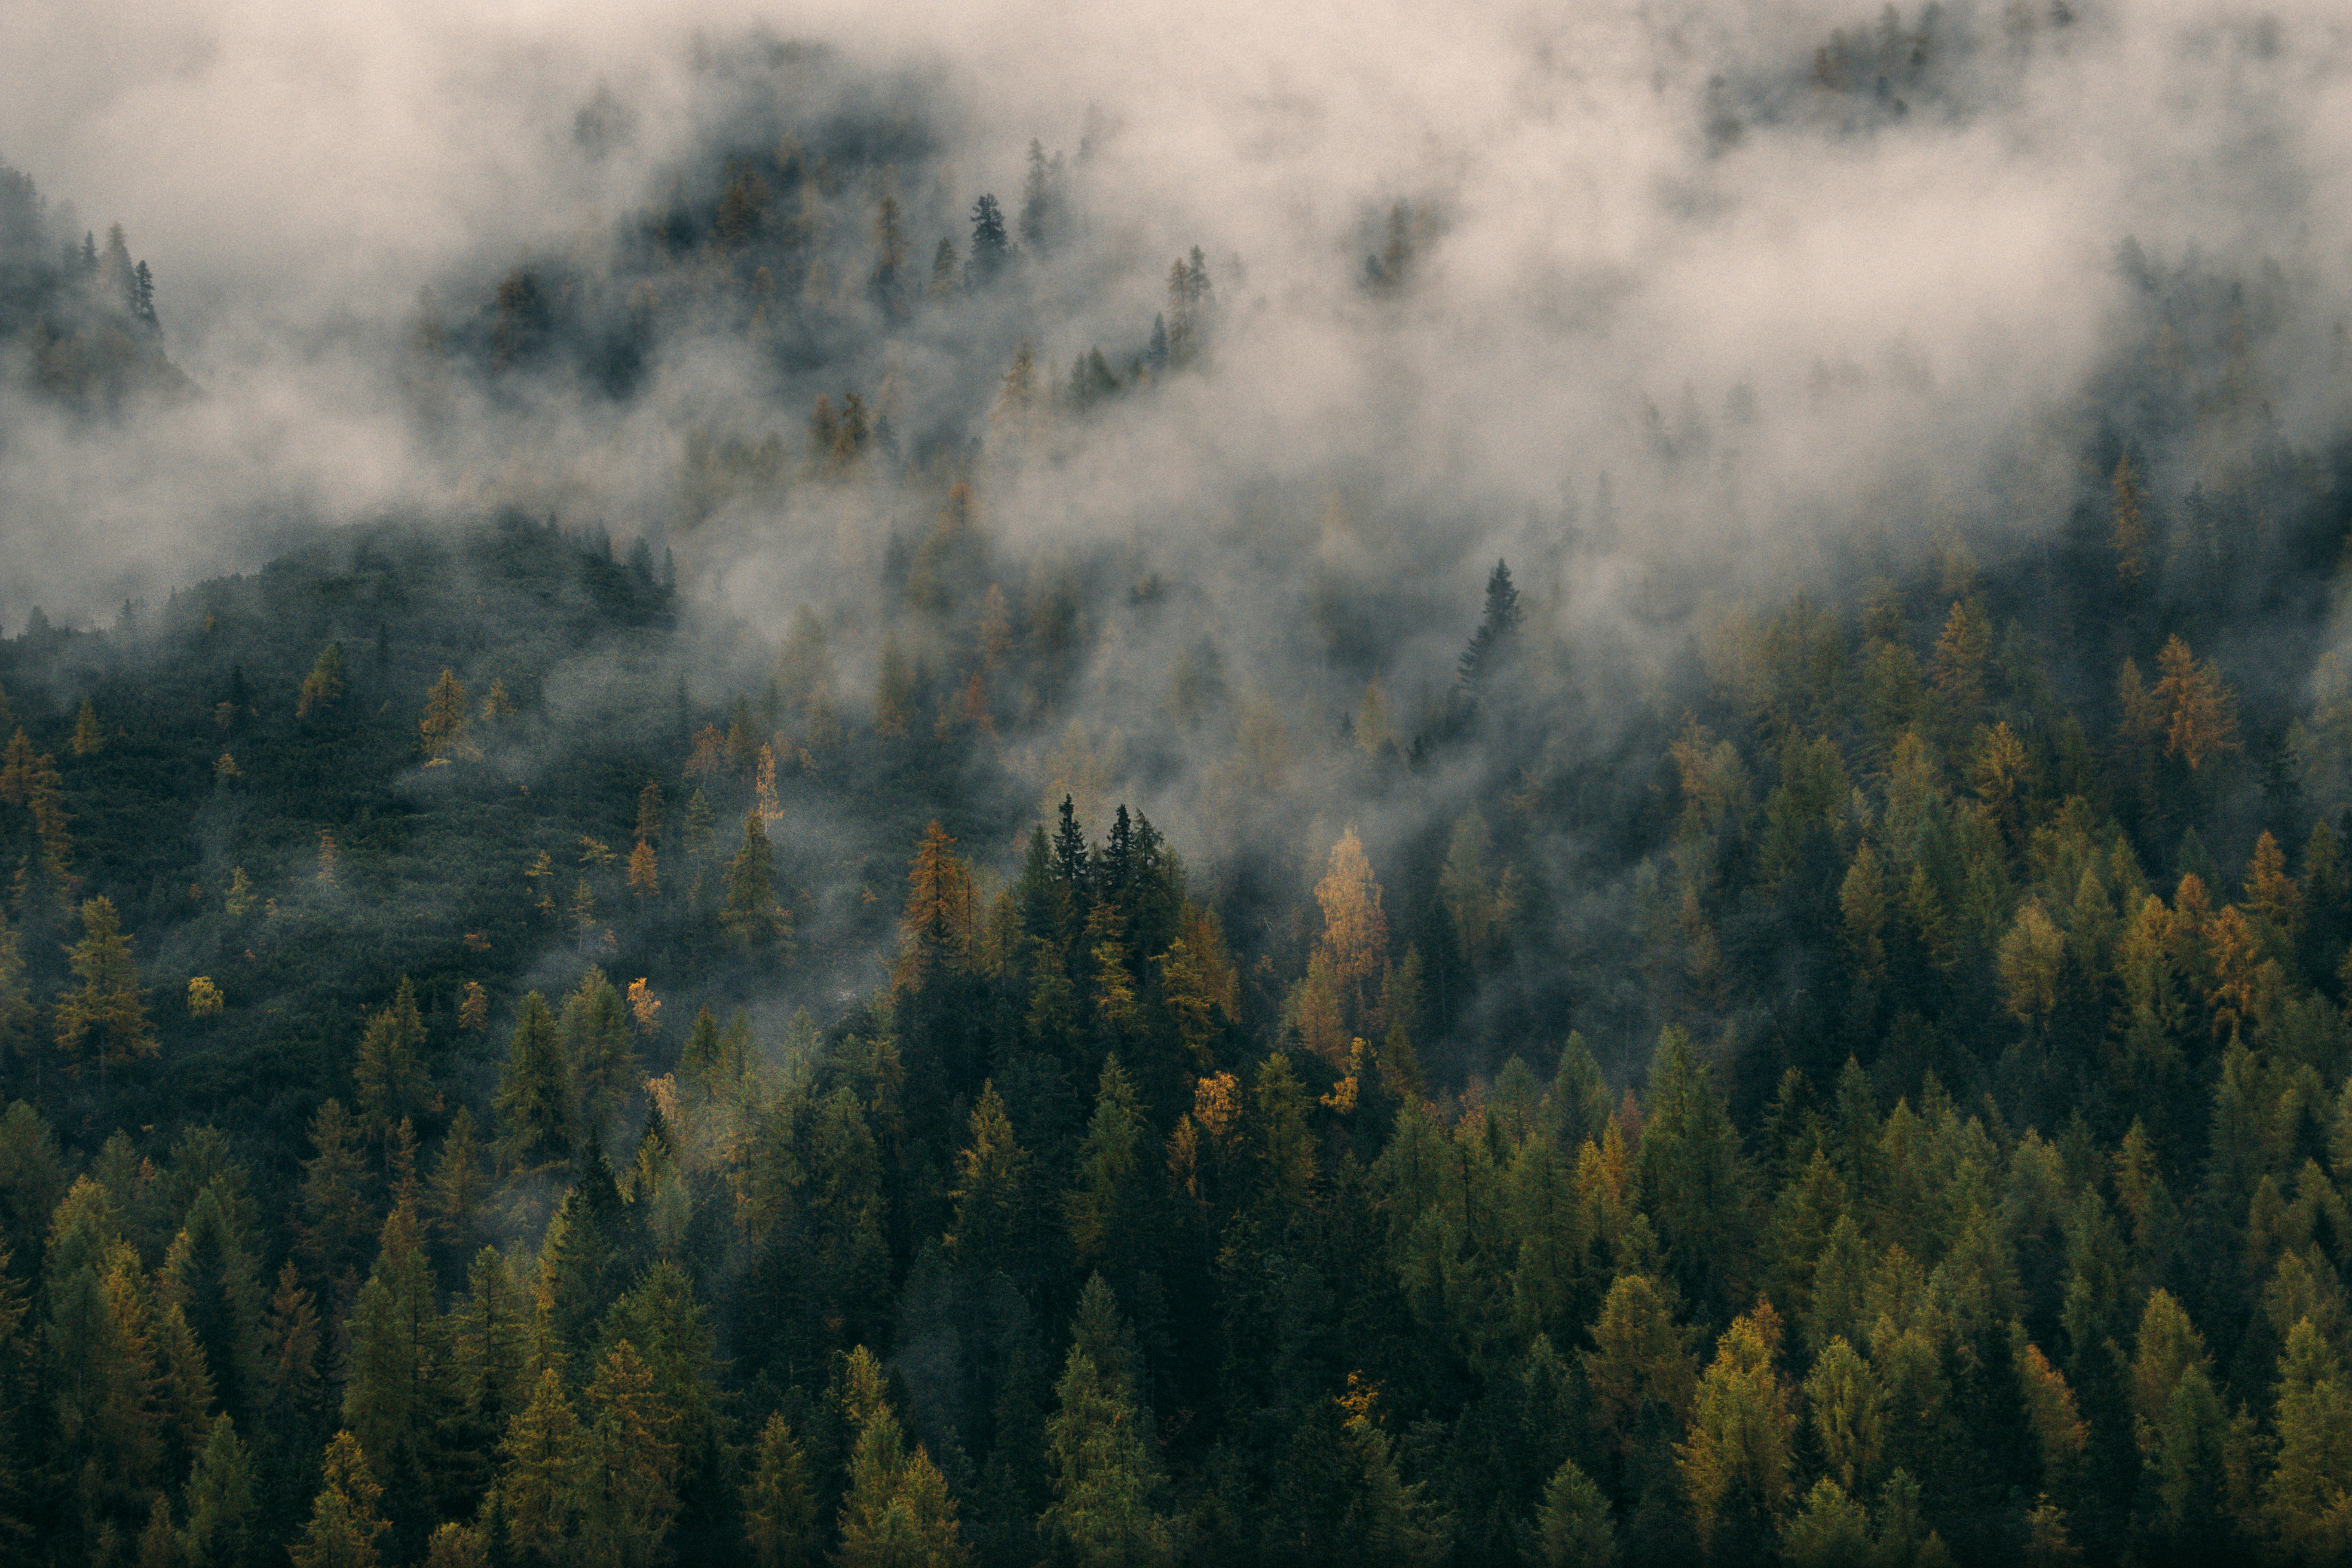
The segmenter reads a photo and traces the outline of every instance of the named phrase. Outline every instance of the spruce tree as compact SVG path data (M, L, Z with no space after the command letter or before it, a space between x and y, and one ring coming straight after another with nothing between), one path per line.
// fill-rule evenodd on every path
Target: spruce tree
M729 867L719 920L730 937L746 952L768 952L777 947L790 932L790 916L776 900L773 853L762 816L756 810L746 816L742 843Z

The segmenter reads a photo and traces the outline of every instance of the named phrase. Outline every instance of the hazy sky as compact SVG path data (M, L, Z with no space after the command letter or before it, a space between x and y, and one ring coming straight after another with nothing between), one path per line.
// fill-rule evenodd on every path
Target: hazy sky
M1030 327L1059 364L1112 325L1147 321L1169 257L1199 243L1213 261L1228 321L1215 373L1047 476L1007 477L1003 526L1035 542L1121 536L1183 491L1212 519L1244 482L1319 489L1345 480L1446 531L1431 543L1474 593L1478 563L1607 473L1643 532L1801 567L1827 531L1963 515L2031 531L2060 515L2073 478L2057 458L2040 518L1986 490L1985 469L2068 414L2117 333L2126 294L2112 258L2127 233L2168 265L2193 252L2221 270L2277 261L2316 343L2344 288L2352 216L2352 26L2333 5L2081 4L2074 26L2011 28L1997 4L1945 6L1930 90L1916 105L1812 87L1813 53L1836 27L1867 39L1878 18L1864 5L1194 4L1159 14L1057 5L854 6L218 3L31 0L0 11L0 152L95 228L119 217L155 271L172 351L210 396L126 436L71 437L25 413L0 468L0 619L39 594L70 614L252 552L257 512L353 515L397 500L472 496L514 448L629 517L691 409L740 399L740 367L684 358L631 420L552 409L457 472L419 455L387 364L420 285L593 239L655 191L713 113L690 42L765 31L831 45L842 84L928 72L957 200L1016 190L1027 140L1074 152L1090 108L1110 128L1088 173L1087 263ZM1375 308L1356 284L1391 205L1423 208L1437 234L1409 298ZM624 156L593 163L570 137L573 111L601 80L632 108L638 134ZM1644 407L1717 431L1699 474L1652 475ZM2336 415L2325 365L2267 366L2291 436Z

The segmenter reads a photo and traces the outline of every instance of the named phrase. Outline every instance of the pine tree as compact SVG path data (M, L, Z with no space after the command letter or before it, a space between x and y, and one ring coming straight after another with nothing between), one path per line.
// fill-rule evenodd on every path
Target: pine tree
M958 1264L982 1278L1002 1270L1018 1283L1028 1279L1037 1264L1041 1240L1037 1205L1035 1161L1019 1143L993 1081L987 1081L969 1121L971 1142L957 1155L957 1187L949 1194L955 1204L952 1231L948 1238Z
M1741 1239L1747 1233L1747 1173L1737 1130L1684 1031L1671 1026L1664 1031L1651 1067L1648 1119L1643 1127L1638 1166L1641 1189L1676 1281L1693 1304L1724 1304L1744 1274Z
M2112 542L2117 557L2117 576L2128 585L2135 585L2145 576L2150 535L2137 474L2127 453L2119 458L2112 480Z
M571 1068L580 1103L579 1124L593 1128L606 1127L637 1089L640 1079L634 1038L623 996L600 969L592 967L564 1004L559 1028L562 1053Z
M384 1225L380 1257L352 1312L350 1374L341 1412L343 1426L374 1459L374 1466L411 1500L436 1479L433 1436L444 1418L448 1399L449 1351L446 1326L436 1306L434 1275L425 1256L413 1194L397 1204Z
M58 1048L68 1057L79 1057L87 1047L98 1058L102 1100L108 1066L157 1054L159 1048L146 1017L131 938L121 931L118 913L110 900L99 896L81 904L84 937L71 951L69 964L79 984L60 994L54 1008Z
M4 915L0 917L0 1070L28 1058L37 1043L38 1014L27 980L18 931L9 926Z
M1612 1568L1618 1557L1615 1532L1607 1498L1572 1459L1564 1461L1548 1482L1537 1523L1538 1542L1546 1568Z
M159 1299L183 1312L201 1350L208 1378L222 1406L234 1410L250 1410L258 1399L262 1379L261 1325L264 1302L257 1265L238 1214L241 1205L227 1176L216 1176L198 1193L166 1255L159 1281Z
M1507 668L1517 647L1517 636L1523 619L1518 595L1507 563L1499 558L1486 584L1481 621L1460 658L1458 670L1464 686L1475 697L1487 690L1498 671Z
M1424 1496L1423 1484L1404 1482L1388 1435L1380 1421L1377 1406L1378 1388L1351 1372L1348 1391L1336 1401L1345 1415L1340 1429L1341 1447L1348 1463L1348 1504L1339 1522L1339 1539L1356 1544L1373 1562L1435 1565L1448 1557L1448 1525Z
M450 1257L464 1258L473 1244L484 1185L480 1150L471 1108L460 1106L452 1119L426 1184L426 1199L432 1230Z
M1110 1056L1100 1072L1097 1100L1073 1172L1073 1185L1064 1195L1063 1207L1075 1256L1083 1267L1118 1266L1139 1257L1140 1228L1146 1218L1144 1180L1153 1173L1146 1162L1154 1150L1150 1126L1132 1082L1115 1056Z

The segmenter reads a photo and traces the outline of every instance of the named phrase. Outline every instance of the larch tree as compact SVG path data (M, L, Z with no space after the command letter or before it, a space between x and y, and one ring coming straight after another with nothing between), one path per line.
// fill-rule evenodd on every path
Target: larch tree
M80 704L70 742L71 748L76 757L87 757L95 754L102 749L104 742L103 731L96 714L92 700L86 697Z
M299 689L296 713L298 718L308 718L315 712L323 712L332 709L340 700L345 689L345 658L339 642L331 641L324 646Z
M591 1416L583 1445L579 1486L579 1546L585 1560L603 1568L647 1568L662 1560L663 1542L678 1505L675 1486L677 1467L677 1415L656 1386L653 1374L631 1342L624 1338L601 1359L584 1396Z
M294 1568L375 1568L381 1560L377 1541L389 1526L379 1511L383 1488L373 1477L365 1454L351 1432L339 1432L325 1452L321 1488L315 1499L310 1520L289 1550Z
M2239 750L2235 694L2223 683L2211 660L2198 661L2185 641L2176 634L2168 638L2158 656L2159 679L2153 689L2152 700L2160 712L2166 756L2179 756L2194 773L2208 761Z
M449 668L445 668L429 692L419 725L420 742L429 764L446 764L455 761L475 758L479 754L468 738L469 710L466 690Z
M499 1446L499 1467L497 1486L510 1552L521 1563L544 1565L559 1563L573 1534L583 1457L583 1433L559 1371L551 1365L542 1370L529 1398L514 1416Z
M816 1525L818 1507L804 1450L781 1412L771 1415L755 1445L751 1471L740 1495L745 1535L758 1568L813 1568L818 1559Z
M839 1523L841 1544L835 1559L842 1568L963 1568L971 1557L960 1532L956 1505L943 1477L919 1444L908 1450L903 1427L887 1399L883 1367L862 1344L850 1352L845 1371L845 1406L853 1434Z
M892 972L894 994L918 990L935 976L967 966L975 935L974 895L970 872L953 852L954 840L936 820L929 824L909 869L908 897L899 925L899 952Z
M425 1029L410 979L402 975L392 1005L368 1018L352 1065L355 1098L362 1121L371 1136L382 1142L396 1121L421 1112L432 1089L424 1058Z
M118 914L112 901L100 896L83 902L80 912L85 934L70 952L69 965L78 984L61 994L55 1005L56 1039L61 1053L77 1059L86 1051L97 1058L102 1099L108 1067L156 1054L159 1048L148 1021L131 938L121 931Z
M1738 1318L1719 1340L1717 1353L1696 1389L1689 1437L1676 1450L1700 1542L1708 1551L1727 1530L1739 1542L1727 1550L1739 1557L1773 1537L1792 1497L1795 1421L1790 1387L1776 1367L1780 1349L1780 1321L1768 1301L1759 1300L1753 1310Z

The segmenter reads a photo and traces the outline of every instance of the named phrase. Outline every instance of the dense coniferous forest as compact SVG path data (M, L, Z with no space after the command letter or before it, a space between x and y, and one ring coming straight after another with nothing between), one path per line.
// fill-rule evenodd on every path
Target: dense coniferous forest
M1741 442L1904 384L1906 368L1814 360L1804 414L1759 415L1755 393L1628 413L1640 469L1587 471L1495 555L1421 492L1293 474L1169 498L1144 527L1045 527L1056 493L1085 515L1088 452L1198 421L1268 312L1242 259L1137 254L1097 170L1115 117L1008 172L1009 199L959 184L940 80L859 74L812 45L696 43L700 129L621 217L424 280L387 356L404 427L469 482L440 505L285 524L271 559L88 617L22 610L0 667L0 1558L146 1568L784 1564L2326 1563L2352 1548L2352 666L2339 647L2352 480L2345 331L2300 278L2116 241L2117 315L2088 381L1962 499L1894 500L1752 574L1659 521L1727 504ZM169 279L0 169L0 371L7 406L97 440L213 396L171 358ZM1885 18L1694 94L1704 154L1983 113L2087 22L2060 7ZM1439 288L1449 214L1410 195L1365 215L1334 308L1400 333ZM604 85L569 110L570 157L599 168L650 132ZM623 466L579 427L643 416L667 444ZM2287 429L2276 408L2313 377L2331 416Z

